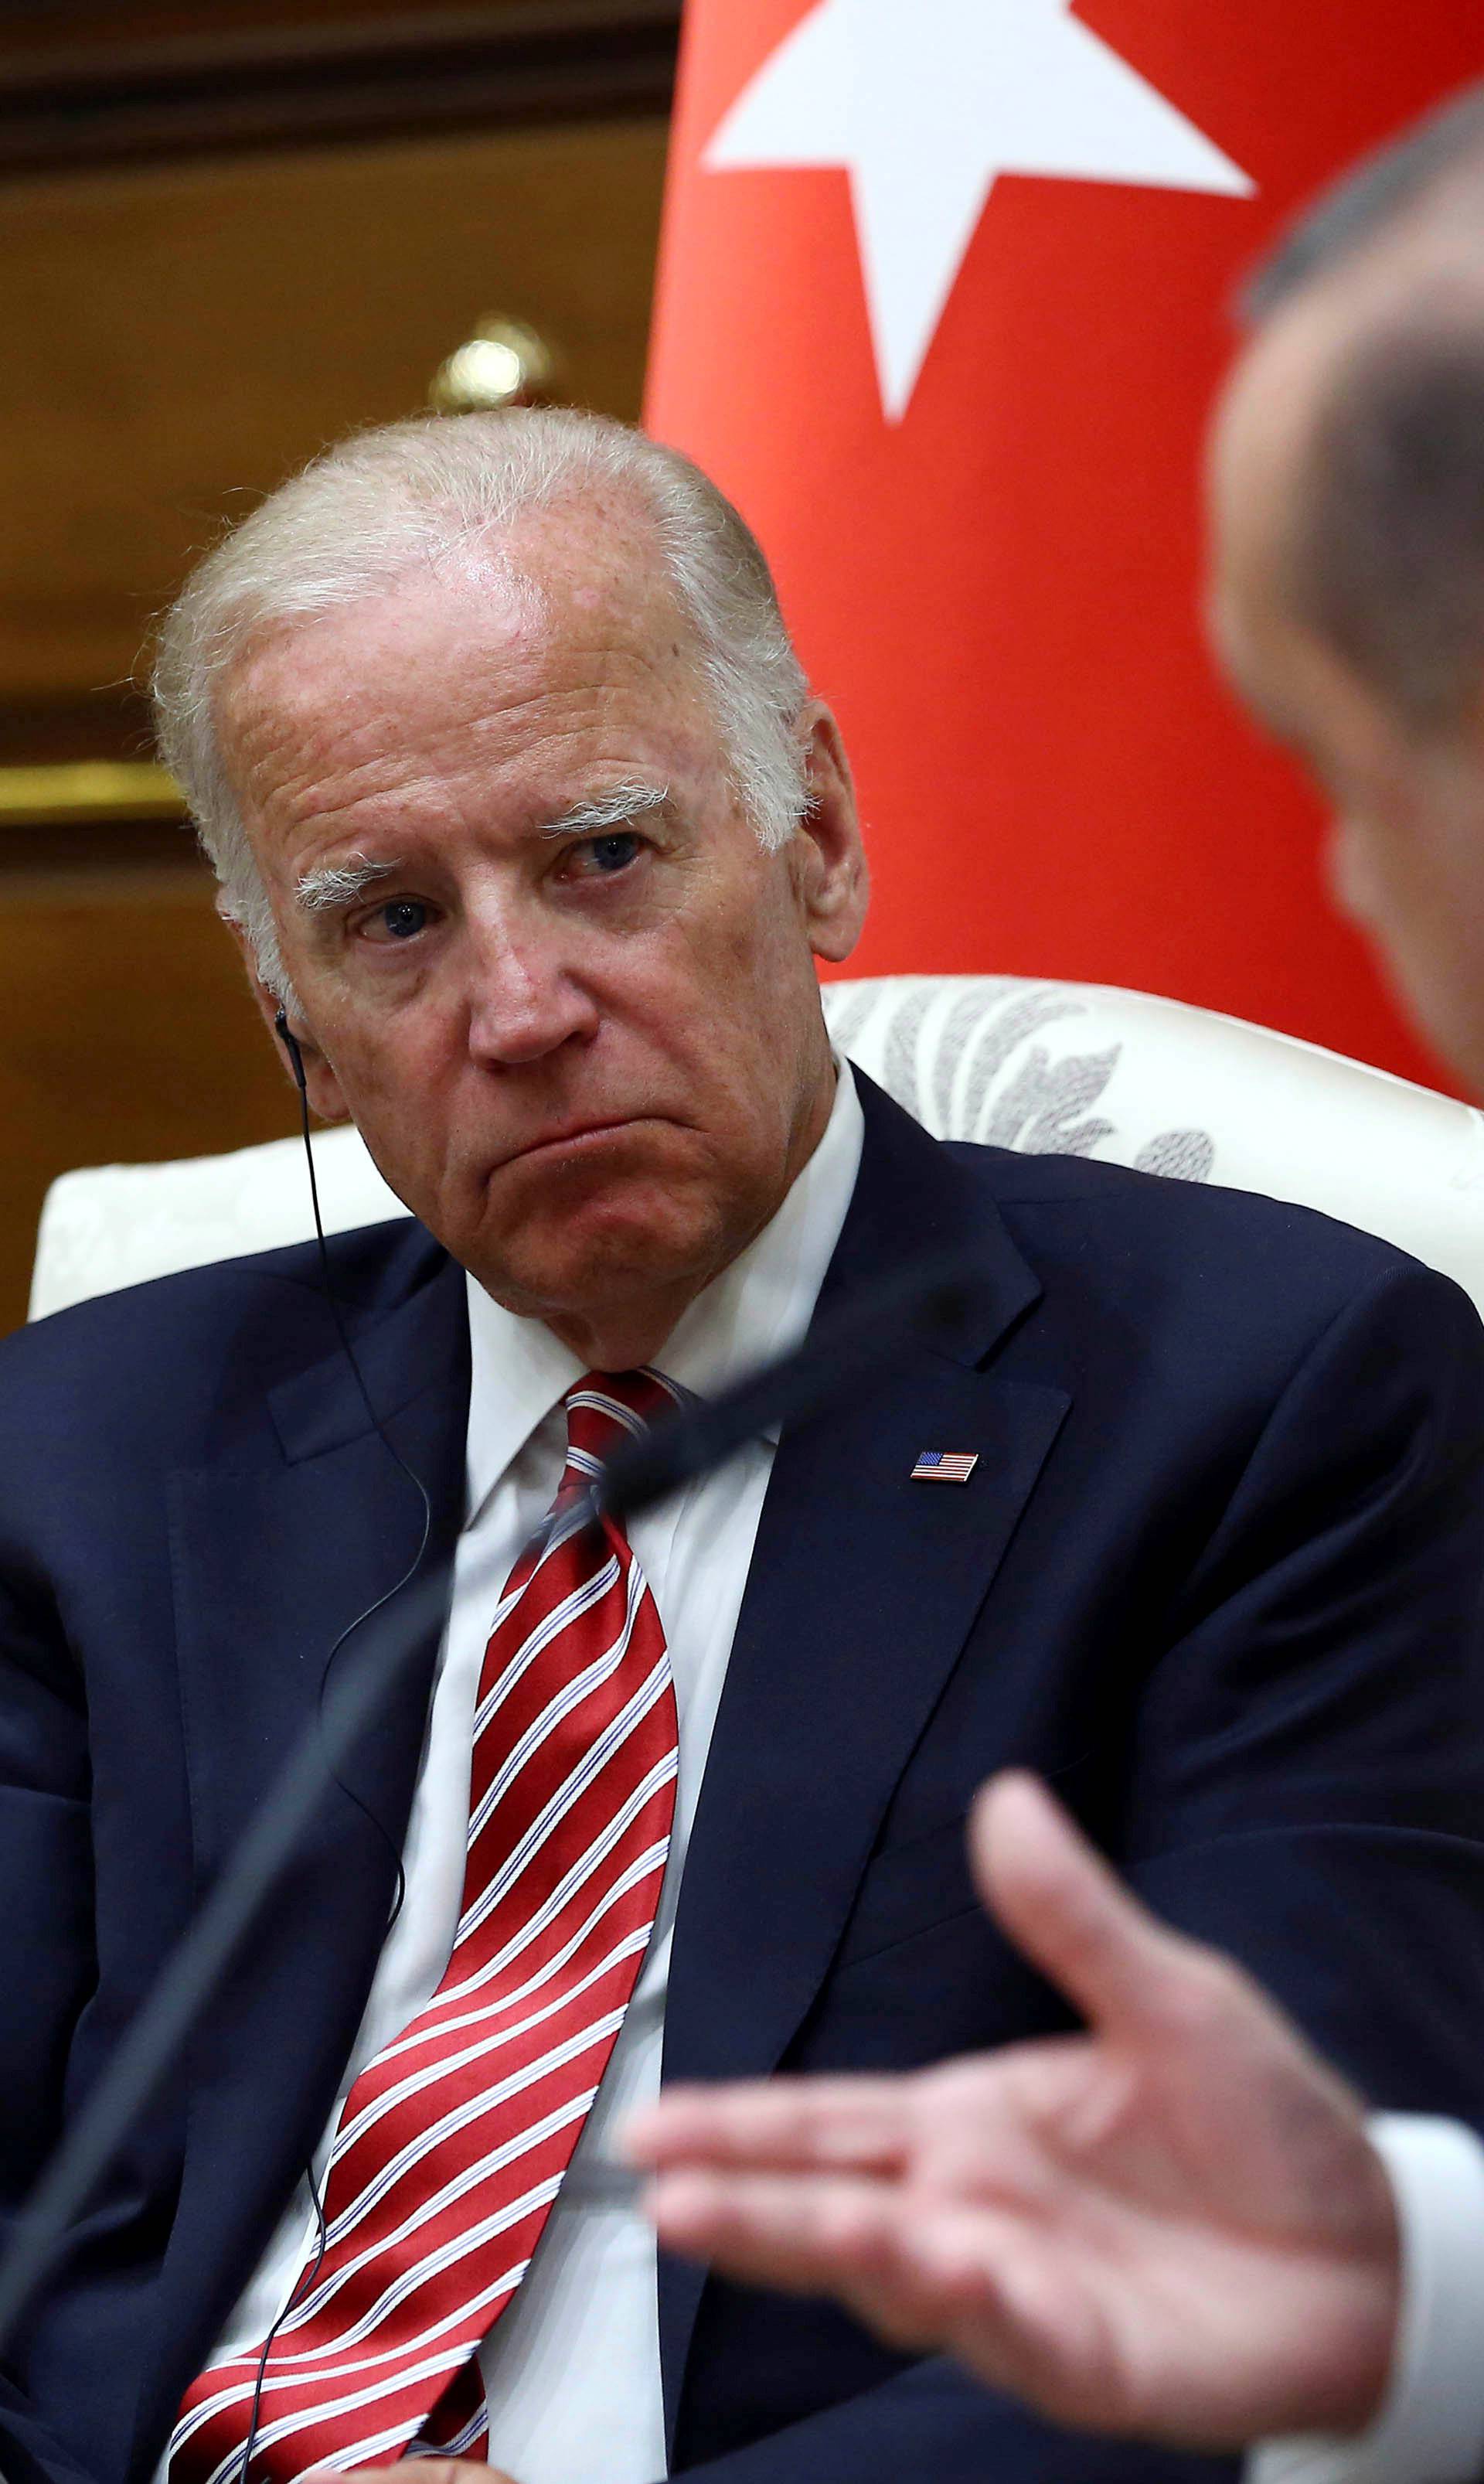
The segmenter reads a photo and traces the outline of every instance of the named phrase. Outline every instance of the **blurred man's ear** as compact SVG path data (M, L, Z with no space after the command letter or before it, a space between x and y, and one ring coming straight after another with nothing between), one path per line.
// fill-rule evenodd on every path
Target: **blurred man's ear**
M869 903L869 872L860 832L851 772L838 724L828 708L814 700L805 711L800 729L804 736L808 804L791 851L796 881L813 953L830 962L841 962L850 955L861 933Z
M323 1123L347 1122L351 1117L334 1070L296 1007L286 1008L278 993L263 981L253 947L241 925L225 912L220 916L238 948L256 1007L267 1027L285 1075L296 1088L298 1083L289 1050L280 1040L277 1022L281 1010L284 1010L288 1030L295 1040L304 1074L304 1088L311 1113Z

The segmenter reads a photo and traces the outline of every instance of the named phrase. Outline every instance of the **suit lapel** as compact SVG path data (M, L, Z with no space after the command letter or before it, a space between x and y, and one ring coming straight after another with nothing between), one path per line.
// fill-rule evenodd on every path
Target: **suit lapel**
M140 2409L139 2444L151 2454L315 2144L332 2102L379 1956L418 1761L442 1610L410 1650L403 1680L331 1789L301 1863L246 1951L195 2044L185 2072L190 2101L181 2194L161 2281L159 2330L164 2362ZM334 1643L410 1566L422 1529L419 1498L374 1432L344 1355L340 1351L269 1398L284 1462L266 1469L185 1472L171 1478L172 1555L198 1892L216 1877L288 1749L315 1713ZM448 1563L461 1521L468 1396L468 1335L462 1272L445 1260L430 1282L355 1341L369 1395L399 1452L427 1487L433 1521L419 1577ZM336 1662L354 1663L354 1636Z
M286 1746L318 1702L328 1656L342 1633L404 1575L417 1552L423 1518L418 1493L377 1436L344 1352L270 1391L269 1408L283 1452L283 1463L243 1473L214 1467L171 1477L173 1569L199 1880L208 1879L240 1833ZM426 1485L432 1511L427 1561L433 1563L452 1546L462 1515L462 1466L468 1405L468 1338L462 1272L441 1256L439 1274L354 1344L370 1401L408 1468ZM415 1774L436 1631L357 1758L355 1796L380 1806L399 1840Z
M868 1128L860 1180L820 1307L954 1236L985 1232L983 1267L942 1346L899 1359L846 1411L784 1435L769 1483L688 1856L678 1915L666 2015L666 2079L764 2076L777 2065L821 1987L900 1775L948 1681L1067 1407L1064 1392L979 1368L1039 1291L978 1179L861 1078ZM661 2261L661 2339L670 2424L702 2281L700 2271ZM931 1446L977 1450L981 1463L966 1487L927 1487L908 1480L918 1453Z

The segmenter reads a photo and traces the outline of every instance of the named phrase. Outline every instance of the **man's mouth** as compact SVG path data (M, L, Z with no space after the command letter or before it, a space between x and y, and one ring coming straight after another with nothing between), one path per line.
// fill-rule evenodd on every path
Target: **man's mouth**
M603 1144L633 1128L652 1116L633 1115L607 1119L577 1121L540 1134L502 1161L506 1165L517 1163L527 1164L541 1158L554 1158L564 1153L578 1153L601 1148Z

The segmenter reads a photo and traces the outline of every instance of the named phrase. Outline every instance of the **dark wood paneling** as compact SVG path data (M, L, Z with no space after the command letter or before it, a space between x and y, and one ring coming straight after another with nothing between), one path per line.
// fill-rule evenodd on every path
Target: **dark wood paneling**
M560 348L572 399L631 418L639 408L665 149L664 122L638 121L53 179L0 190L0 336L5 337L7 386L0 397L0 708L83 703L131 674L153 613L171 596L195 549L322 445L355 427L421 411L435 368L485 311L524 314Z
M673 86L681 0L507 0L507 4L379 14L299 13L224 23L222 13L185 32L109 32L96 21L71 24L66 41L0 44L0 178L189 155L599 116L666 111Z
M245 34L281 41L329 33L351 35L364 26L391 23L406 26L517 16L558 22L566 15L570 0L212 0L208 13L200 0L0 0L0 63L7 58L73 52L77 47L196 40ZM595 0L595 5L620 6L622 0Z
M194 867L138 863L134 869L8 872L0 877L0 937L6 959L0 997L0 1333L24 1319L37 1222L44 1192L56 1174L79 1164L148 1160L211 1152L284 1135L297 1126L292 1097L249 995L236 952L214 916L208 876Z
M95 883L100 875L128 875L139 873L199 876L209 884L209 868L197 846L193 830L187 824L119 817L100 822L48 822L32 825L6 824L0 835L0 908L17 884L33 896L39 876L62 889L74 875L86 875ZM125 891L128 903L144 903L135 891Z
M14 699L0 707L0 768L85 760L148 759L152 749L148 703L137 690L124 687L94 690L82 697L65 692L27 700ZM0 868L8 849L0 838Z

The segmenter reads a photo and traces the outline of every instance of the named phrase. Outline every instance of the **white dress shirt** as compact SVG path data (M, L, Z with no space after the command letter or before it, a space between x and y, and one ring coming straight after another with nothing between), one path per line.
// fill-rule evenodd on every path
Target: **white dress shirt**
M670 1655L678 1714L679 1766L672 1835L656 1925L628 2012L568 2172L520 2289L480 2348L490 2416L490 2461L525 2484L651 2484L665 2473L653 2232L634 2208L593 2194L583 2169L607 2157L618 2123L658 2093L668 1964L681 1875L776 1443L767 1438L631 1526L632 1547L654 1595ZM313 2161L321 2184L341 2105L361 2068L432 1998L448 1960L463 1888L475 1689L494 1612L519 1546L553 1502L563 1467L566 1426L560 1400L583 1368L543 1324L507 1313L469 1281L472 1385L468 1438L466 1516L403 1853L406 1896L384 1948L336 2106ZM704 1396L801 1341L848 1210L859 1166L864 1122L850 1068L839 1063L835 1103L823 1137L769 1226L687 1310L656 1362L665 1374ZM311 2249L316 2227L307 2183L292 2201L225 2329L212 2362L259 2342L286 2301Z
M1249 2461L1249 2484L1475 2484L1484 2473L1484 2148L1471 2129L1443 2118L1389 2114L1373 2119L1369 2132L1387 2167L1396 2202L1402 2241L1403 2296L1396 2354L1388 2391L1374 2422L1364 2433L1345 2439L1314 2435L1265 2444Z

